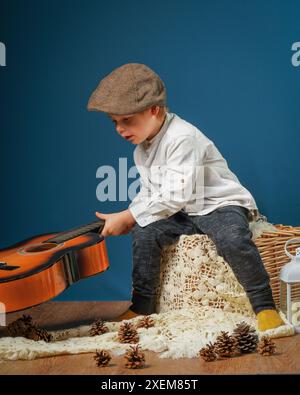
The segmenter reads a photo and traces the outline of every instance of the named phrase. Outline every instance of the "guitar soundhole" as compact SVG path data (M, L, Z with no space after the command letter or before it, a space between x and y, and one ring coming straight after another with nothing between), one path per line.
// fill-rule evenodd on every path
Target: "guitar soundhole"
M26 249L25 247L25 252L30 253L41 252L53 249L53 248L57 247L57 244L55 243L40 243L42 244L27 247Z

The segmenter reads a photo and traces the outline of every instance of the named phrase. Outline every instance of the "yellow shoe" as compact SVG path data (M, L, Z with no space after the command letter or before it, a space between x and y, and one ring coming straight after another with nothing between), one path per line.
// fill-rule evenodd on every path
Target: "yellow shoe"
M258 325L258 330L261 331L267 331L265 330L276 328L282 325L285 325L284 321L281 318L277 311L273 309L267 309L269 310L264 310L260 311L257 315Z

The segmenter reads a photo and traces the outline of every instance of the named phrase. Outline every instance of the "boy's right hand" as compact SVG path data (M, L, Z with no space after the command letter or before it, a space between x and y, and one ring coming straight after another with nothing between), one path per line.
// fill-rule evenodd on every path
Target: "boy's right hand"
M129 210L126 210L121 212L109 214L105 214L96 212L96 216L101 219L105 220L105 224L102 230L101 235L105 237L108 236L114 236L128 234L136 222Z

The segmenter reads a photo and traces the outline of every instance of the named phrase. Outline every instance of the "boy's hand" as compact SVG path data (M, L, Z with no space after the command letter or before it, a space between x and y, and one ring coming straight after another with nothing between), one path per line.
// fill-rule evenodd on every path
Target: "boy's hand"
M105 224L101 234L104 237L113 235L114 236L121 235L129 233L131 229L135 224L136 222L130 211L128 209L121 212L109 214L104 214L96 211L96 216L101 219L105 220Z

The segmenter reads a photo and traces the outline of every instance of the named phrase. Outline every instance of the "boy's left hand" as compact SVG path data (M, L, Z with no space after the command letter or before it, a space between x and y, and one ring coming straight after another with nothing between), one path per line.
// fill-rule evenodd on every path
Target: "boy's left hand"
M101 235L105 237L108 236L114 236L121 235L129 233L132 228L136 222L130 211L128 209L121 212L108 214L104 214L96 211L96 216L101 219L105 220L105 224L103 229Z

